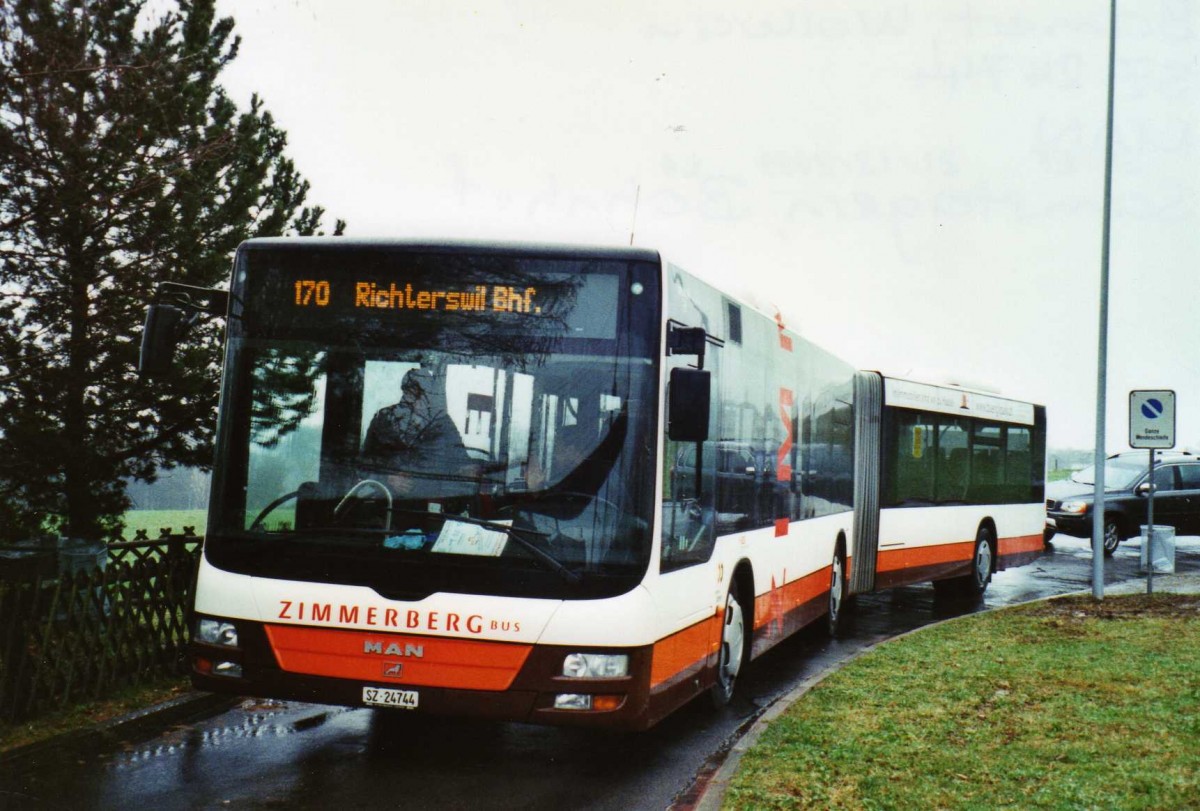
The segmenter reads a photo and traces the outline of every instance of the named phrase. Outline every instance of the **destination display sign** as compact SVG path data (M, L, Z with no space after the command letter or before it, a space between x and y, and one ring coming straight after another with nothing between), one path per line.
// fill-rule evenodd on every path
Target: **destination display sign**
M609 340L616 338L621 284L627 265L614 263L609 273L602 263L525 261L484 263L439 264L436 257L406 257L392 265L347 266L333 262L265 263L251 269L246 279L245 323L255 335L281 337L316 331L344 337L366 330L375 335L395 329L444 330L463 335L502 334Z
M539 291L537 287L527 286L522 289L511 285L476 285L458 289L424 289L411 283L399 284L392 282L384 284L372 281L337 282L353 292L353 308L442 311L485 311L540 314L543 310L537 299ZM293 304L298 307L328 307L333 300L333 282L325 279L297 279L293 286Z

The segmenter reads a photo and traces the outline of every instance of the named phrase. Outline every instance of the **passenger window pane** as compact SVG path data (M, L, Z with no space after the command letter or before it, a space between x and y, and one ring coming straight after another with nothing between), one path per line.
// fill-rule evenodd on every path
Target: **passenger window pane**
M951 418L944 418L939 421L938 429L937 452L936 497L938 501L966 501L970 474L967 424L963 421Z
M1187 464L1178 467L1180 482L1180 489L1191 490L1200 489L1200 465L1194 464Z
M968 499L972 503L1003 503L1004 497L1004 426L980 424L975 426L972 438L971 453L970 485Z
M981 425L976 427L972 449L972 484L987 486L1001 484L1004 476L1004 463L1003 452L1004 430L1001 426Z
M932 501L934 497L934 482L935 462L934 453L935 427L931 416L919 413L897 411L896 416L896 443L892 461L894 470L893 481L894 489L892 503L901 504L911 501Z
M1154 472L1154 482L1156 492L1164 492L1176 490L1175 479L1175 466L1156 468Z
M1029 500L1031 496L1032 472L1031 432L1029 428L1009 426L1007 432L1007 441L1005 467L1005 477L1010 502L1017 502Z

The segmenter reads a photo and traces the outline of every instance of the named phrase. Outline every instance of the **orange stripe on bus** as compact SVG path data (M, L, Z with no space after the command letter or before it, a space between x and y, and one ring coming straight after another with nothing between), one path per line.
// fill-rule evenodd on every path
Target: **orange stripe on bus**
M955 543L888 550L880 550L878 558L877 572L886 572L931 565L970 560L974 551L974 540Z
M723 612L719 609L711 618L702 621L658 641L653 648L650 683L652 689L686 672L698 669L704 665L708 657L716 652L718 643Z
M390 634L338 629L322 629L283 625L268 625L264 628L282 670L296 673L373 682L390 681L407 685L497 691L508 689L531 651L533 646L475 640Z
M999 556L1007 556L1027 552L1037 552L1042 550L1045 545L1043 534L1032 535L1006 538L999 539Z
M974 540L947 544L888 550L880 550L878 559L877 572L888 572L937 564L970 561L974 551ZM999 539L997 552L1000 557L1024 552L1041 550L1044 543L1042 535L1032 535Z
M830 567L825 567L817 571L793 581L777 586L772 582L772 589L762 595L756 596L754 612L755 617L754 628L757 630L772 623L781 623L788 613L797 609L811 600L827 592L829 587Z

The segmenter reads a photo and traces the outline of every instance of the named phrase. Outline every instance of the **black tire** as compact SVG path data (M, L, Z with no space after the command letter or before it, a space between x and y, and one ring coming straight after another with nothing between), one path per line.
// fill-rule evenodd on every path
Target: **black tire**
M1105 516L1102 544L1104 557L1112 557L1120 543L1122 539L1119 525L1115 516Z
M996 548L992 531L986 526L981 526L978 531L972 555L971 570L969 574L940 581L935 581L933 585L938 596L969 599L977 599L983 595L995 570Z
M710 691L710 697L715 707L721 708L729 704L735 692L737 678L747 658L746 631L746 617L736 581L731 584L727 595L722 623L722 635L718 658L716 680Z
M996 551L995 540L991 531L987 526L981 526L978 531L972 561L972 571L962 582L962 592L969 597L978 597L984 594L995 570L996 564Z
M839 543L835 553L831 565L830 585L828 595L827 620L827 630L830 637L838 638L846 632L847 619L846 615L850 607L847 592L847 584L845 572L845 556Z

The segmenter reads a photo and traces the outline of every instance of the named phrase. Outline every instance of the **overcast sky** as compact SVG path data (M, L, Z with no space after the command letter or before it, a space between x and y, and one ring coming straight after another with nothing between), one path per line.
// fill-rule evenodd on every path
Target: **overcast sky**
M289 135L290 153L312 186L310 201L347 220L353 236L444 236L628 244L659 249L669 260L784 313L789 326L861 368L981 384L1047 405L1051 447L1091 447L1094 435L1109 11L1107 0L897 0L862 2L659 2L223 0L218 9L235 17L243 41L239 59L222 75L226 88L243 105L256 91ZM1127 392L1139 388L1176 389L1180 443L1200 447L1200 4L1193 0L1127 0L1119 7L1111 279L1108 451L1127 448Z

